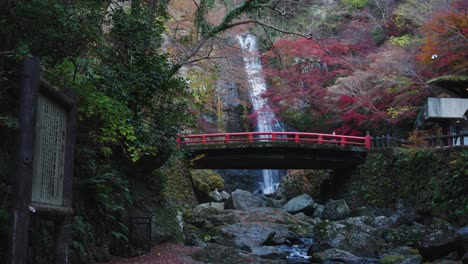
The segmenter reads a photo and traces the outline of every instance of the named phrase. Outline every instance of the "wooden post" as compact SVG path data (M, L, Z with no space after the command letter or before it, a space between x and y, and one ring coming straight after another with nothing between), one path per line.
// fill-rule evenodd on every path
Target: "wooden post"
M366 148L371 149L371 138L369 134L368 133L365 137L365 146Z
M38 58L28 57L23 62L23 69L21 75L21 87L20 104L18 120L19 124L17 163L17 168L10 221L9 245L8 254L8 264L26 264L28 253L28 238L30 218L30 212L29 207L31 200L32 189L33 161L35 137L35 124L40 76L40 66Z
M386 147L390 147L390 136L388 133L386 136Z
M297 132L295 135L295 143L299 143L299 135Z
M323 139L322 135L319 135L318 140L318 144L322 144L323 143Z
M342 137L340 141L341 145L341 146L345 146L346 144L346 138L344 137Z
M248 133L248 141L251 142L253 141L252 133Z

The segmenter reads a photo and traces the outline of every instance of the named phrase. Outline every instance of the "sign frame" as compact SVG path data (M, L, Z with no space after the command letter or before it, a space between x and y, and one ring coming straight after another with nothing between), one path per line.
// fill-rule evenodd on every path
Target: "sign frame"
M8 264L26 264L28 259L29 229L31 214L54 220L56 225L54 263L68 264L68 249L71 238L71 218L73 214L72 203L73 175L76 130L77 124L77 93L69 89L60 91L44 80L40 79L40 60L36 57L26 57L22 63L19 110L18 117L18 128L16 166L16 175L10 219L10 227L8 257ZM62 199L61 205L53 205L42 203L32 202L32 197L34 170L34 162L36 134L36 126L39 95L43 96L66 111L66 126L63 163L63 176Z

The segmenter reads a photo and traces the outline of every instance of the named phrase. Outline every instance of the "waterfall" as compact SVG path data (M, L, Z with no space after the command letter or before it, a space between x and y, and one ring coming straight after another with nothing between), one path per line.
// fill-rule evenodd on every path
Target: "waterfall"
M267 103L267 99L260 97L266 90L266 83L262 73L262 67L256 38L254 35L248 34L249 35L237 36L241 48L243 53L243 57L245 65L245 70L248 78L249 88L249 93L253 108L254 113L256 113L256 131L261 132L283 131L282 125L277 120L275 115ZM273 193L278 185L281 178L281 170L262 170L263 180L261 188L265 194Z

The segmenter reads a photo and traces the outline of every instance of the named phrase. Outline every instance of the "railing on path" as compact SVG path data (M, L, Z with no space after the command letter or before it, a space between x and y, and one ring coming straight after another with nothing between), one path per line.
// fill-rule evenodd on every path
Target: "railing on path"
M383 136L371 137L371 148L375 149L376 148L398 147L402 147L408 145L408 141L407 140L394 137L393 137L389 135L385 135L387 136Z
M316 133L294 132L240 132L238 133L225 133L207 134L185 135L179 135L177 138L177 145L199 145L219 143L252 142L285 142L304 143L327 144L331 144L345 146L361 146L369 149L371 146L370 136L366 136L362 137L354 136L339 135Z
M413 145L428 148L450 147L459 146L464 146L468 145L468 132L464 132L464 133L423 137L414 141L392 137L388 135L384 136L378 136L370 139L371 143L371 148L376 148L399 147L407 147Z

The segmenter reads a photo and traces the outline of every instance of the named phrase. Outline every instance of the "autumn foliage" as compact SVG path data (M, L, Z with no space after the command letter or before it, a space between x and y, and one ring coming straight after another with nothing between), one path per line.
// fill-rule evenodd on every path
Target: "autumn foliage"
M418 60L430 68L436 75L449 74L457 74L466 73L468 66L468 2L464 1L457 1L451 4L448 10L439 11L434 13L429 21L423 26L423 33L425 37L424 42L418 55Z

